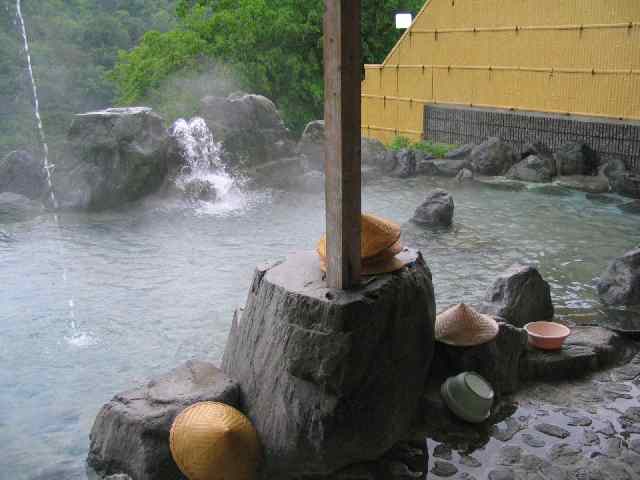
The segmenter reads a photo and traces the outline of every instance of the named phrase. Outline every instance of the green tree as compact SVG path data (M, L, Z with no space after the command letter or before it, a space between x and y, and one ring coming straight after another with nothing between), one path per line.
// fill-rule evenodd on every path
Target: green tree
M322 34L323 0L180 0L176 8L180 21L176 29L163 34L147 33L138 47L129 52L121 52L111 78L117 83L120 101L125 104L146 101L155 97L166 79L173 75L183 75L210 65L204 59L222 66L223 70L230 71L242 89L265 95L274 100L282 111L289 126L298 131L310 120L322 116L323 83ZM394 25L394 13L402 8L416 12L422 5L423 0L363 0L362 30L364 63L381 62L400 36ZM154 106L163 110L162 104Z

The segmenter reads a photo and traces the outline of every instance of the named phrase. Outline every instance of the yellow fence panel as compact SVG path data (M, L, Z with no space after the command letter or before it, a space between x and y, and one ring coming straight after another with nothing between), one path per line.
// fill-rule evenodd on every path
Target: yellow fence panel
M378 138L392 138L396 130L413 137L423 130L423 104L430 101L453 104L604 116L627 119L640 119L640 0L430 0L381 66L366 66L363 87L363 125L375 126Z

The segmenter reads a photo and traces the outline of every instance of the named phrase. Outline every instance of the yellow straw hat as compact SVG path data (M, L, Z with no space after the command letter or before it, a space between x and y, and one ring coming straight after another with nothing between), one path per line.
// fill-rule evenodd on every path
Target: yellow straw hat
M189 407L180 413L173 422L170 434L170 447L173 458L184 475L190 480L250 480L255 478L261 455L260 445L257 433L248 418L234 408L224 404L215 402L200 402Z
M372 214L362 214L361 227L361 258L365 259L376 256L385 250L393 246L399 241L401 233L400 225ZM317 253L322 257L326 257L326 235L323 235L317 245Z
M435 340L454 346L473 346L482 344L491 341L497 336L499 329L499 325L491 316L480 313L465 304L461 303L453 306L436 316L435 331Z

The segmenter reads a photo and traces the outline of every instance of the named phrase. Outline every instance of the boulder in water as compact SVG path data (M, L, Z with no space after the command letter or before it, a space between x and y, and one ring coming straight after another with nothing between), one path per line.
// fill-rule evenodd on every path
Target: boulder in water
M412 218L412 222L422 225L438 227L447 227L451 225L454 212L454 202L452 196L446 191L442 189L435 189L427 194L427 196L423 203L417 208Z
M529 322L551 320L554 314L554 307L551 299L550 286L542 277L536 268L528 265L515 264L498 277L486 294L484 301L478 310L501 318L508 323L521 328Z
M471 165L468 159L446 159L434 159L433 164L435 171L434 175L439 176L450 177L454 177L463 169L469 169Z
M522 161L531 155L534 155L544 160L546 165L551 169L551 175L556 177L557 173L552 151L545 143L538 141L532 143L526 144L520 155Z
M516 162L516 157L511 147L499 138L495 137L491 137L481 144L473 148L469 156L472 168L475 173L482 175L488 175L492 176L505 174Z
M240 409L240 386L212 364L202 361L191 360L168 373L150 381L146 385L119 394L102 407L96 418L90 434L89 465L103 475L124 473L137 480L174 480L182 476L171 455L169 444L170 429L176 416L188 406L204 401L221 402Z
M465 144L447 152L444 158L452 160L462 160L466 159L470 156L472 151L476 146L475 144Z
M380 168L384 168L387 157L388 151L384 144L378 140L373 138L361 137L361 156L363 165Z
M436 158L432 155L419 151L415 153L416 163L416 175L435 176L437 172L434 162Z
M65 153L57 161L53 177L55 190L62 207L98 210L115 207L129 201L134 201L158 189L168 173L168 150L170 139L161 117L152 112L149 108L138 107L134 108L115 108L75 115L68 134L68 140Z
M402 178L407 178L415 176L416 172L416 160L415 151L408 149L403 149L395 152L395 166L389 175L393 177Z
M305 128L297 147L298 154L305 157L308 169L324 172L325 138L325 125L324 120L316 120L308 123ZM369 167L387 173L394 169L396 162L392 152L387 149L383 143L376 139L361 137L361 162L363 167Z
M593 149L583 142L570 142L562 145L555 151L554 156L558 175L592 175L596 173L599 163L599 155Z
M598 294L603 303L610 305L636 305L640 304L640 247L626 253L622 256L612 261L597 283L597 288Z
M0 161L0 193L7 192L22 195L32 200L43 200L48 192L48 187L45 173L42 161L37 159L29 153L25 151L12 151Z
M199 114L205 121L209 128L213 133L215 140L222 143L224 162L233 168L252 168L262 163L292 156L294 149L294 145L289 131L285 126L282 118L274 103L266 97L259 95L240 93L235 93L227 97L206 96L200 102Z
M640 199L640 174L629 172L619 172L612 177L611 180L612 189L621 195L630 197Z
M542 158L535 155L530 155L515 165L507 172L506 177L512 179L533 182L550 182L552 179L554 167L553 160L548 158Z

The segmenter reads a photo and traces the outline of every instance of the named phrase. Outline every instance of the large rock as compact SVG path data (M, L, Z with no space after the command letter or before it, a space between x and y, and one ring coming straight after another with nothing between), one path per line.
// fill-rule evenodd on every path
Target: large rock
M466 144L451 150L445 154L445 159L456 160L460 160L467 159L476 145L472 144Z
M391 176L399 178L408 178L416 175L416 160L415 151L408 149L403 149L395 152L395 167L390 173Z
M364 137L361 137L361 159L363 167L368 167L377 169L383 172L387 172L393 169L395 165L395 160L393 157L393 153L388 150L383 143L378 140Z
M42 160L37 159L27 152L23 151L12 151L0 161L0 193L7 192L22 195L32 200L43 200L48 190L46 175L43 166Z
M481 144L473 148L469 157L474 172L483 175L504 175L516 162L516 156L512 148L498 137L492 137Z
M265 96L241 93L236 93L226 97L207 96L200 100L199 116L203 117L214 136L215 140L222 143L223 149L223 156L228 165L234 168L248 168L280 158L290 157L294 152L294 147L289 130L285 126L283 121L274 103Z
M56 162L53 178L56 194L62 206L74 208L104 209L118 206L127 201L134 201L156 190L163 182L168 170L168 147L171 139L163 125L163 119L147 108L116 108L76 115L69 130L66 151Z
M640 199L640 174L629 172L619 172L610 179L612 190L619 194L633 198Z
M609 160L602 165L602 172L610 181L615 179L618 175L626 173L627 171L626 165L624 161L618 158L614 158Z
M529 322L553 319L554 309L551 299L550 286L542 277L536 268L528 265L515 264L498 277L486 294L484 303L479 307L480 311L494 315L503 319L507 322L518 327L522 327Z
M522 151L520 155L521 159L525 159L531 155L533 155L544 160L546 164L551 170L551 175L556 176L557 174L553 152L545 143L538 141L526 144Z
M409 251L405 254L410 265L395 273L371 277L357 289L348 291L327 289L315 252L298 253L283 261L260 268L256 271L241 318L234 319L223 359L223 369L240 382L247 414L256 426L265 450L264 478L281 478L331 473L347 465L376 459L407 434L415 417L433 353L435 305L431 275L420 253Z
M123 473L136 480L175 480L182 477L172 458L169 448L169 435L171 426L177 414L190 405L203 401L216 401L240 408L240 386L210 363L199 361L190 361L167 374L150 381L147 385L118 394L101 409L94 423L90 436L89 466L104 475Z
M416 151L415 154L415 159L416 163L415 170L415 174L418 176L432 176L437 175L437 169L435 166L434 162L436 159L433 155L425 153L426 152Z
M435 159L432 161L434 169L434 175L438 176L451 177L456 177L461 170L471 168L471 164L469 160L465 158L461 159L450 159L446 158L444 159Z
M592 175L596 173L599 163L599 156L593 149L586 144L581 142L570 142L562 145L555 151L554 156L558 175Z
M542 351L529 346L526 353L522 358L519 367L521 380L567 380L581 377L610 365L631 355L636 349L633 344L618 334L604 328L589 326L577 326L572 328L571 333L560 350L552 351Z
M297 152L306 159L307 167L311 169L324 172L325 136L325 127L324 120L315 120L307 124L297 147ZM383 143L376 139L361 137L361 158L362 166L378 170L385 173L391 172L396 167L396 160L394 152L388 150Z
M506 176L507 178L531 182L549 182L552 180L554 168L553 160L548 158L539 157L535 155L530 155L515 165L507 172Z
M633 305L640 304L640 247L626 253L622 256L612 261L597 283L597 288L598 294L603 303L610 305Z
M436 342L436 357L438 366L448 377L466 371L475 371L489 381L498 395L511 393L516 391L519 385L520 365L520 360L526 351L528 340L527 334L524 330L505 323L500 323L499 333L495 339L481 345L470 347L456 347Z
M441 227L446 227L451 225L454 212L454 202L452 196L446 191L442 189L435 189L427 194L426 198L420 206L416 209L412 218L413 222L421 225Z

